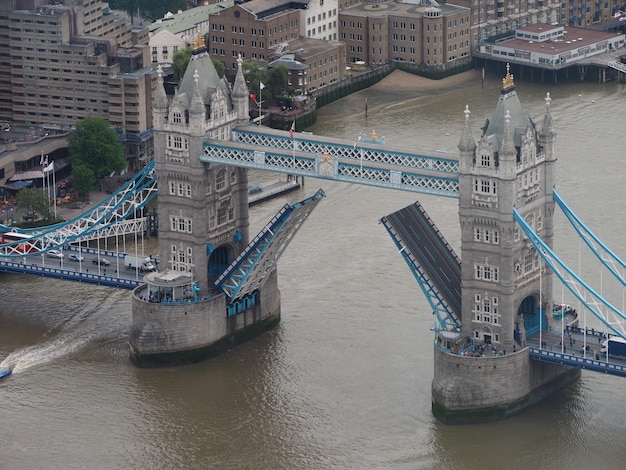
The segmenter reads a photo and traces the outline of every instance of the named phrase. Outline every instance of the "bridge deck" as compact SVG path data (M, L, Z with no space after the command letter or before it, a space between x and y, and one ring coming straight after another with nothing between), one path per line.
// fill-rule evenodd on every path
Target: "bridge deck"
M387 216L387 219L410 252L415 258L443 298L457 319L461 319L461 262L432 221L418 202Z

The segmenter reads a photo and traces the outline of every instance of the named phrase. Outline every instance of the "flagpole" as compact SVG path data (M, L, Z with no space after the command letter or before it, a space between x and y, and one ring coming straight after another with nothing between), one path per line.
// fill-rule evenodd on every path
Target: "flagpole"
M259 126L261 125L262 117L262 92L263 86L262 82L260 82L259 91Z
M40 163L42 170L42 189L45 193L46 191L45 176L46 176L44 171L43 171L45 167L44 160L44 154L43 149L41 155Z
M54 214L55 220L57 217L57 213L56 194L56 188L57 190L56 183L56 177L55 173L54 162L52 162L53 168L52 167L53 179L53 188L54 208Z

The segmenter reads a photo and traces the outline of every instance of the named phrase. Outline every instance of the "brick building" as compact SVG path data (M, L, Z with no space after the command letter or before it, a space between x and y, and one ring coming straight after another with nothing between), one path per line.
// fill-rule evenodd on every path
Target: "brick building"
M320 33L327 40L317 39L317 29L312 33L312 27L337 16L336 2L329 0L330 6L318 0L315 7L310 11L306 8L309 2L297 2L287 1L275 3L269 0L254 0L241 4L236 4L232 7L211 15L209 39L209 52L212 58L224 62L226 74L232 77L237 69L237 59L239 55L246 60L269 62L279 59L285 54L290 54L289 60L295 60L304 64L306 71L295 72L289 76L293 86L307 92L343 78L345 71L345 50L343 44L328 39L329 35L335 36L330 26L320 28ZM303 29L308 37L303 37L302 25L309 26Z
M380 64L394 61L415 64L435 65L448 63L470 55L470 11L468 7L446 4L432 7L430 1L426 4L414 3L384 3L364 2L351 5L347 2L339 14L340 28L340 40L346 42L346 63Z

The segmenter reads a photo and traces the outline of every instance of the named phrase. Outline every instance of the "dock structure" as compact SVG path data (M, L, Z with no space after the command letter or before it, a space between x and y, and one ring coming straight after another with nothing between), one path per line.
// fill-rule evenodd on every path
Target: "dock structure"
M537 23L527 25L492 38L482 41L474 57L487 63L506 64L512 65L518 78L538 79L542 81L549 79L557 83L560 77L566 78L585 79L603 82L613 79L617 76L623 77L624 72L619 65L621 56L625 56L624 46L626 42L626 35L611 32L553 24Z

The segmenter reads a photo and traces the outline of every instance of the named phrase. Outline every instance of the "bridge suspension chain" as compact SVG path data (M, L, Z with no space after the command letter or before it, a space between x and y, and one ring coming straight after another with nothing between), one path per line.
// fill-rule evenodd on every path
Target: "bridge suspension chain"
M578 218L564 201L560 197L555 189L553 189L554 200L561 209L573 227L579 235L598 259L613 275L623 286L626 286L626 281L624 274L626 268L626 264L613 252Z
M514 207L514 218L546 264L548 265L557 276L563 285L590 311L606 326L617 335L626 340L626 315L609 302L574 273L533 230Z

